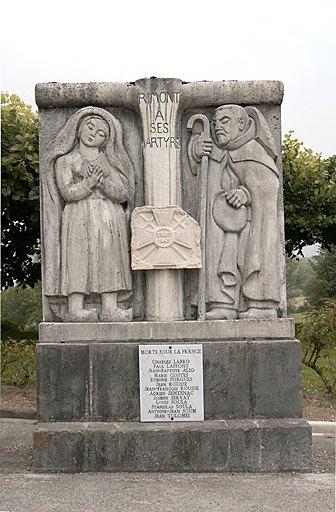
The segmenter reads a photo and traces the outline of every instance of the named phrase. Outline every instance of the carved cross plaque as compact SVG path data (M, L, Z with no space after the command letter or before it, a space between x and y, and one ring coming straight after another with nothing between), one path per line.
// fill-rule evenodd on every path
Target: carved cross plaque
M176 268L200 268L201 264L200 229L196 221L180 208L173 206L165 207L141 207L134 210L132 217L132 270L149 269Z

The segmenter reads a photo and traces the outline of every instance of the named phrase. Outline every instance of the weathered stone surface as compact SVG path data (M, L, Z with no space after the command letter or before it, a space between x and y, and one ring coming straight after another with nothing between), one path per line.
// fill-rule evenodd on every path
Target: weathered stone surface
M236 104L224 104L216 109L211 120L203 114L190 116L186 128L191 132L188 148L190 170L200 184L199 196L206 195L206 208L199 206L200 223L204 234L205 267L198 285L198 310L204 311L201 319L276 318L281 309L282 245L280 236L282 212L278 207L280 181L277 163L279 152L267 121L259 109L251 106L245 108Z
M113 421L117 419L121 421L139 420L139 371L138 352L135 346L131 346L121 343L112 345L108 344L95 344L90 347L90 364L92 379L90 383L92 399L90 414L91 421Z
M145 205L154 206L169 206L174 205L181 206L181 186L179 125L180 97L179 87L182 81L174 79L158 79L152 80L139 80L136 86L138 93L138 107L141 119L143 140L144 192ZM171 321L184 319L183 302L183 275L181 271L167 268L159 271L147 270L146 275L145 318L150 321Z
M70 344L62 344L44 345L38 344L37 349L37 401L38 417L39 421L66 421L72 418L78 421L84 421L89 419L90 390L89 357L89 346L81 344L72 345Z
M174 206L158 207L150 207L146 206L135 209L132 214L131 226L132 232L132 264L132 270L151 269L201 268L200 228L197 222L180 208Z
M57 422L52 424L48 423L44 424L40 423L38 429L34 431L33 436L34 460L35 467L45 471L57 471L76 473L90 470L87 463L89 445L90 441L84 435L87 424L83 423L78 424L72 423L61 423Z
M126 84L38 84L35 97L39 106L42 225L43 318L38 349L38 414L41 422L35 434L35 463L40 470L91 471L308 471L310 462L310 431L301 416L300 373L300 343L294 340L294 322L286 317L281 149L281 103L284 89L280 82L209 82L183 83L180 79L149 78ZM139 345L202 344L204 379L204 423L139 424ZM157 220L157 211L175 211L169 222L150 226L150 243L159 254L140 254L143 239L133 241L133 268L142 269L130 272L129 229L131 214L136 218L139 206ZM201 226L201 244L195 239L179 253L176 247L176 214ZM167 249L173 249L185 261L183 266ZM185 229L178 241L190 241Z
M233 417L240 418L246 417L254 414L250 401L250 370L249 365L251 346L246 342L237 340L233 342L210 343L204 345L204 392L205 418L218 419L225 419Z
M81 83L77 84L69 83L41 83L36 85L35 94L37 106L43 109L62 107L79 107L88 105L126 107L132 106L135 108L138 104L138 94L137 85L142 84L145 80L138 80L137 82L128 84L120 83ZM179 80L180 88L184 91L183 98L185 108L192 108L210 104L216 106L226 103L275 105L281 103L283 98L283 84L279 81L233 81L183 83ZM172 79L166 79L167 83Z
M40 174L41 172L43 266L44 270L43 291L50 308L59 320L74 322L123 321L132 320L132 310L119 309L117 304L129 298L132 289L128 242L128 219L134 200L134 168L123 142L123 127L119 120L105 109L88 106L74 113L51 142L45 154L41 148Z
M262 420L263 427L260 431L261 462L260 464L264 471L270 472L277 471L288 471L293 470L293 459L301 467L311 460L311 445L312 441L311 434L311 427L306 422L306 428L300 429L304 420L294 419L289 422L284 422L280 420ZM297 436L299 428L301 433ZM269 457L269 453L272 453L272 457ZM310 467L310 462L308 468Z
M43 373L39 373L38 403L39 415L43 421L78 421L82 420L99 421L139 421L139 376L138 343L120 343L78 344L55 344L51 343L39 345L39 368L43 368ZM221 341L208 341L203 344L204 420L239 418L262 418L301 417L300 370L301 366L300 343L293 340L272 341L268 340L233 340Z
M205 343L218 340L267 339L294 339L294 319L284 318L282 319L259 319L224 321L219 320L199 322L195 321L181 322L157 322L153 323L141 322L134 322L126 324L120 323L106 323L96 324L84 323L80 324L43 322L39 326L39 339L41 343L80 342L98 343L111 342L138 342L200 341Z
M143 204L143 169L141 163L141 143L139 122L134 112L126 109L115 108L103 109L113 115L124 128L123 141L125 149L132 163L134 171L134 179L138 185L134 191L133 201L135 206ZM72 116L79 111L74 108L64 107L59 109L45 110L39 110L40 141L39 142L41 175L50 163L50 150L58 136ZM53 224L51 219L55 217L55 213L59 215L61 211L58 199L55 204L48 195L48 187L44 187L47 198L42 204L50 227L49 231L45 220L42 228L47 235L44 239L44 244L51 244L50 261L46 259L46 254L42 263L42 270L44 278L44 283L54 281L55 287L58 286L59 270L55 271L55 265L57 268L58 250L57 242L55 252L52 248L60 233L57 228L59 219ZM66 316L67 310L67 297L52 296L48 294L43 296L43 316L45 320L58 321ZM133 294L129 305L133 310L133 317L138 320L144 318L143 302L144 280L143 272L138 272L133 278ZM102 302L97 297L93 298L85 297L85 308L90 309L93 305L99 314ZM51 176L49 185L54 197L56 197L57 185L53 181ZM44 215L40 213L42 221ZM124 295L123 300L128 295Z
M249 375L251 395L250 393L251 407L257 417L274 417L274 412L276 409L278 418L282 416L293 417L301 416L301 347L299 342L289 342L290 346L280 341L275 341L270 344L257 341L250 345Z
M231 108L233 113L230 126L243 120L236 116L236 110L247 113L246 132L241 131L243 138L252 130L250 139L234 149L222 145L233 166L233 171L239 183L224 183L227 174L226 157L215 164L215 155L204 155L210 166L207 209L209 218L213 215L225 236L224 242L212 236L209 221L205 228L209 235L203 242L207 272L207 303L209 318L234 318L247 307L247 315L253 317L283 317L286 309L284 282L282 191L264 184L268 196L273 189L272 199L256 199L237 169L249 162L249 170L256 179L262 165L271 170L260 173L270 181L273 171L278 173L281 184L281 158L274 169L264 160L280 153L280 107L284 88L279 81L247 82L232 81L183 83L180 79L162 78L149 78L126 84L39 84L36 88L36 97L40 110L40 167L41 171L44 319L56 321L120 321L144 318L150 321L170 321L196 318L204 319L203 287L199 293L190 281L190 274L167 268L159 272L152 269L130 281L126 230L133 207L177 205L200 221L200 204L205 208L206 199L200 192L195 165L189 165L193 157L198 164L199 151L189 145L190 135L185 128L191 117L202 115L209 123L221 122L216 112ZM243 229L236 244L239 250L236 256L231 234L226 238L226 223L230 216L223 211L223 193L234 194L226 200L241 213L251 200L253 214L251 230ZM227 282L227 272L233 277L236 258L243 262L242 285L245 301L238 305L239 286ZM214 284L216 280L233 292L231 307L220 306ZM85 140L86 121L93 124L104 140ZM262 222L261 230L255 205L270 209L262 218L274 223L276 230ZM255 242L251 239L260 232L274 237L269 244ZM257 289L251 300L244 284L250 275L254 276L249 286ZM210 137L217 150L221 143L214 126ZM210 169L217 165L223 178L211 186L215 173ZM259 264L257 260L261 261L262 286L253 282L258 278ZM83 264L78 267L72 262L80 251ZM246 236L252 249L243 249ZM237 162L233 152L245 156ZM242 139L231 134L232 143ZM114 244L116 231L121 242ZM255 255L261 246L263 255ZM122 307L118 303L128 300ZM235 204L238 199L245 204Z
M244 420L210 421L203 423L144 424L140 423L53 423L40 424L34 434L34 455L35 467L40 471L65 471L72 472L95 471L111 471L208 472L235 472L244 471L253 472L276 471L309 471L311 466L310 448L311 428L304 420L283 419L285 420Z

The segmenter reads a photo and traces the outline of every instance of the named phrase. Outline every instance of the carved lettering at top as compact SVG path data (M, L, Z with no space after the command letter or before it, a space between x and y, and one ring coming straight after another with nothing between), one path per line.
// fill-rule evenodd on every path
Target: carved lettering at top
M175 114L178 108L180 97L180 92L170 92L163 91L155 93L139 93L139 103L141 111L146 115L146 119L147 129L144 135L143 148L148 149L180 149L180 142L179 138L175 136Z
M161 104L168 103L178 103L180 98L180 94L179 92L175 92L169 93L171 92L161 91L163 92L153 93L140 93L139 96L139 101L140 105L143 102L147 104L153 104L151 103L157 102Z

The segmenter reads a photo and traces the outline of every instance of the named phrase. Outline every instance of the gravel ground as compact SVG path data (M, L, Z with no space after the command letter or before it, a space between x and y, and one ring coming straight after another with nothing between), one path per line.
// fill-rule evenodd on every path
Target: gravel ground
M164 511L177 512L306 512L334 512L333 488L333 474L313 474L299 475L295 474L269 475L233 474L128 474L115 474L40 475L36 474L16 475L4 475L1 479L4 495L0 500L2 512L156 512Z
M27 420L8 420L0 420L0 512L187 512L334 512L334 439L331 434L313 435L313 473L307 474L288 473L284 474L171 474L126 473L120 474L93 473L72 475L64 474L37 474L32 471L32 432L35 422Z

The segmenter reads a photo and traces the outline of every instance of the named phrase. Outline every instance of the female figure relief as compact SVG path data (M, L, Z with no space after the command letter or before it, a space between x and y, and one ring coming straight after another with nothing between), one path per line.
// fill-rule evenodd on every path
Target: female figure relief
M83 113L73 130L72 136L65 141L65 147L54 161L55 176L58 189L65 203L61 215L60 258L60 295L67 297L68 308L67 321L78 322L93 322L98 321L98 310L84 308L84 300L86 296L101 296L101 312L99 316L101 322L132 320L132 310L118 309L118 302L131 294L131 276L128 249L127 218L126 205L131 201L133 193L133 172L132 165L123 145L121 125L109 112L89 107L82 109ZM85 115L86 110L97 112Z

